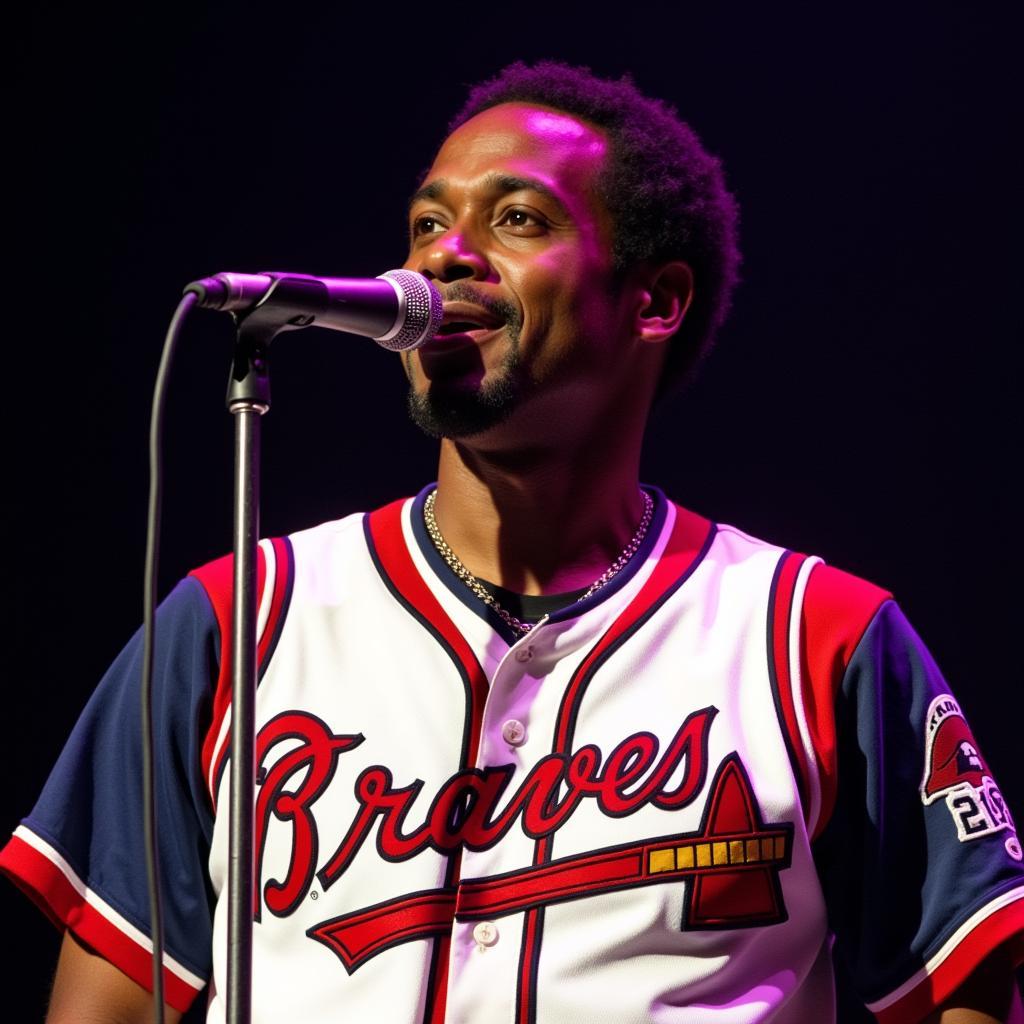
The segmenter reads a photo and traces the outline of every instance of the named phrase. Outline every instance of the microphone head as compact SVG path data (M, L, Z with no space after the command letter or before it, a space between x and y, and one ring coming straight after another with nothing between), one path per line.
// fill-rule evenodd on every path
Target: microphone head
M393 328L386 335L373 339L382 346L393 351L407 350L417 348L433 337L440 328L443 316L443 299L437 288L424 275L404 269L395 269L382 274L380 278L388 281L395 290L399 301L399 311Z

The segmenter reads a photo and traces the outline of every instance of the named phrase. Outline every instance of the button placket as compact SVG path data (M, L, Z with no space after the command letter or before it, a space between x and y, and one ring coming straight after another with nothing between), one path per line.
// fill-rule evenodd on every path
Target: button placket
M520 664L525 664L529 662L535 657L537 644L536 642L543 632L546 636L544 628L549 617L545 615L534 625L530 632L519 639L513 646L511 653L514 660Z

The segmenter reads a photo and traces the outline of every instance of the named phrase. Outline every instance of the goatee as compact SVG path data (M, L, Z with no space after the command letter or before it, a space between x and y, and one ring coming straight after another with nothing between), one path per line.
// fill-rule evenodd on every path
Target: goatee
M506 420L518 403L521 390L520 381L521 363L517 349L513 348L508 354L501 367L492 379L475 386L454 382L432 381L424 393L418 393L410 386L407 404L409 416L419 428L432 437L464 438L482 432Z
M425 392L417 393L411 386L408 395L407 406L410 418L419 428L432 437L462 438L480 433L504 421L517 405L522 390L523 370L519 347L522 319L520 311L511 303L484 295L467 282L456 281L445 289L445 300L475 302L504 323L509 348L501 365L489 380L470 383L463 374L448 380L440 376L430 382ZM406 360L411 361L411 353L406 353Z

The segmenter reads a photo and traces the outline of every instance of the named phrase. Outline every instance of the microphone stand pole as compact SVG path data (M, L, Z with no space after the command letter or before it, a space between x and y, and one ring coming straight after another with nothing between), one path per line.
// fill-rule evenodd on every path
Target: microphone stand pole
M250 1024L252 1013L252 937L257 881L254 876L255 708L257 681L257 544L259 536L261 418L270 408L269 345L278 332L305 327L315 319L309 312L321 297L305 281L276 281L256 308L236 315L237 335L226 405L235 419L234 546L232 625L232 686L228 884L228 934L226 1007L228 1024ZM264 304L272 294L276 297L271 309Z
M235 458L233 526L232 687L229 830L227 1020L232 1024L250 1024L251 1014L252 943L254 875L253 860L255 764L254 734L256 682L257 544L259 533L259 515L261 416L269 410L269 378L264 345L252 342L240 325L227 403L235 422Z

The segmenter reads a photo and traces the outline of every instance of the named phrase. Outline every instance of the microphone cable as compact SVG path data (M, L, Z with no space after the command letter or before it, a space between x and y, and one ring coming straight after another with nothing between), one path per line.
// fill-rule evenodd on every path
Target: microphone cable
M149 437L149 486L144 573L143 657L141 687L142 760L144 831L152 948L154 1015L155 1024L164 1024L163 921L161 894L154 752L153 672L163 475L163 452L162 443L167 386L174 355L185 319L199 297L189 291L180 300L167 329L152 398Z
M153 674L163 475L163 432L167 387L175 352L187 314L198 304L229 311L235 307L225 303L240 298L246 287L264 290L286 283L301 290L290 298L303 312L303 321L292 326L309 326L330 307L331 287L354 289L349 306L358 307L356 318L340 318L337 309L332 316L322 317L322 326L370 337L385 348L400 350L417 347L434 334L442 324L443 300L435 286L420 274L400 269L370 280L317 279L304 275L280 275L277 281L270 275L218 275L188 285L168 325L153 391L149 437L149 478L144 575L143 658L141 681L141 733L144 835L153 961L154 1021L159 1024L165 1023L163 961L164 945L154 751ZM382 279L388 282L381 286L390 301L382 311L379 299L366 299L368 285L372 289ZM279 310L283 316L276 329L284 329L294 311L286 298ZM266 295L248 295L249 303L259 307ZM309 282L313 287L313 314L303 307L311 300ZM382 335L380 317L392 322ZM216 300L209 300L211 287Z

